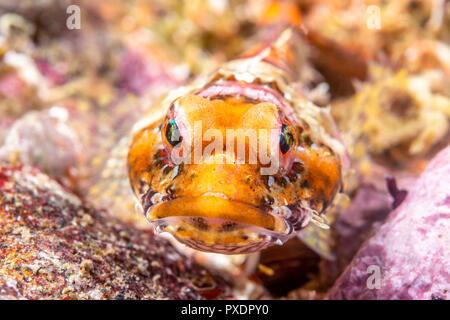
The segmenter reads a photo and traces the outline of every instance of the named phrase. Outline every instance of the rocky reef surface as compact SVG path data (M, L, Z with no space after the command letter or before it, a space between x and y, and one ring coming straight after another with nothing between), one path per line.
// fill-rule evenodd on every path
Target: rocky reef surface
M96 210L37 169L29 166L14 167L3 163L0 167L0 298L5 299L212 299L233 298L232 288L227 280L197 264L192 260L179 254L166 240L154 237L151 233L135 229L110 216L106 212Z

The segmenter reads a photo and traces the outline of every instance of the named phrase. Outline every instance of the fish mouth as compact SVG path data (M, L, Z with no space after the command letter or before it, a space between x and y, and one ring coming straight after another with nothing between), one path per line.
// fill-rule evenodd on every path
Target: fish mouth
M154 226L156 232L169 232L179 241L195 249L203 251L227 254L234 254L254 252L275 244L283 244L290 236L292 232L291 226L281 217L251 205L230 199L221 194L207 194L202 196L177 198L156 204L147 210L146 216Z

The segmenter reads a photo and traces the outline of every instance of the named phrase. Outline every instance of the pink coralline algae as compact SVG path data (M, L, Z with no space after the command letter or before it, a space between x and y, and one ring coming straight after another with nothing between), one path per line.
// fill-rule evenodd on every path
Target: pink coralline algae
M447 147L432 160L415 184L408 192L407 197L397 209L390 214L386 221L375 233L370 239L365 242L350 264L328 293L328 299L450 299L450 228L450 147Z
M94 209L37 169L27 166L15 167L0 163L0 299L212 299L231 298L233 294L228 282L221 277L198 265L189 258L183 257L165 240L155 237L150 233L137 230L109 216L105 213Z

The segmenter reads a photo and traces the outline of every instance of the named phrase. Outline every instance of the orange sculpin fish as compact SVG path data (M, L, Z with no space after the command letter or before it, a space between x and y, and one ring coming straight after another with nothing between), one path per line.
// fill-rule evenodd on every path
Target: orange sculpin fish
M227 63L210 75L198 79L190 85L171 91L150 108L146 114L134 127L128 154L128 173L132 188L148 218L158 232L169 232L179 241L195 249L210 252L233 254L254 252L275 244L282 244L312 223L327 228L323 214L341 188L344 148L337 136L334 124L327 108L321 108L306 100L293 86L299 73L297 30L288 28L271 44L246 53L242 57Z

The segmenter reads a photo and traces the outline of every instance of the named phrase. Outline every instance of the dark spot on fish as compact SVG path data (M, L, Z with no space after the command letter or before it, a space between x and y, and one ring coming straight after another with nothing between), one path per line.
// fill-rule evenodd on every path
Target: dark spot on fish
M196 217L191 219L192 222L195 227L203 231L205 231L209 229L209 227L208 225L203 218L199 217Z
M235 230L237 226L237 224L233 222L228 222L224 224L221 227L220 231L225 232L227 232Z
M274 197L270 195L268 195L264 198L263 199L264 203L268 205L270 205L274 204Z
M289 177L290 181L293 183L295 183L298 179L299 178L297 174L291 171L290 170Z
M152 164L151 163L147 169L150 173L154 168L158 169L161 169L166 163L167 162L163 160L163 158L159 157L161 158L155 158Z
M163 156L163 152L162 149L157 150L154 154L154 158L161 158Z
M302 174L304 171L305 170L304 163L299 161L295 161L292 166L291 172L292 171L296 172L294 173Z
M287 187L287 183L289 183L283 178L285 177L281 177L277 176L275 179L276 183L283 188L286 188Z
M146 213L150 207L151 208L153 206L153 202L151 200L153 196L156 192L151 189L150 189L142 196L141 200L144 213Z
M174 187L171 185L170 185L166 188L165 192L166 190L166 192L169 196L174 194Z
M304 179L301 184L301 188L307 189L311 188L310 183L309 185L308 179Z
M166 166L163 170L163 174L168 175L172 170L173 169L169 166Z
M263 175L262 177L261 175L261 180L262 180L265 186L269 187L268 178L270 177L267 175Z

